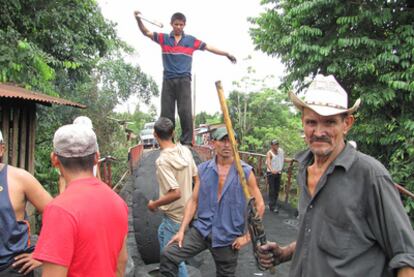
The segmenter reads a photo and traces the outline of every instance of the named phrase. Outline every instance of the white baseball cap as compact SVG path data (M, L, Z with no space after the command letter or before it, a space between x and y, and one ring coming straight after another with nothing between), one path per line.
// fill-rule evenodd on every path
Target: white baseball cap
M54 152L59 156L70 158L77 157L84 157L97 152L98 151L98 147L96 135L92 129L84 125L80 124L69 124L61 127L55 132L53 142Z
M90 128L93 129L93 125L91 119L89 117L85 116L78 116L78 117L74 119L73 124L80 124L85 125L85 126Z

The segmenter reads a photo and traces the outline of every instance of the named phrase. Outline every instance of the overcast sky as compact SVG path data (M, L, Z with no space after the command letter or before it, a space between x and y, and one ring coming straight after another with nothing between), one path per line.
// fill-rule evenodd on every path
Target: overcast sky
M147 28L152 31L169 33L171 29L169 23L171 15L176 12L183 12L186 16L187 20L185 32L215 47L233 54L238 60L237 64L232 64L225 56L218 56L206 51L196 51L193 55L193 75L196 81L196 113L203 111L210 113L218 112L220 108L214 82L221 79L226 96L233 88L232 81L239 81L247 75L247 67L251 66L258 72L252 77L261 79L268 75L273 75L277 78L269 85L278 86L278 79L282 76L283 67L277 60L255 50L248 32L250 25L247 21L248 17L259 15L264 10L260 5L260 0L249 0L245 1L235 0L211 0L207 1L187 0L168 1L164 0L97 0L104 16L117 24L118 35L136 50L136 54L128 60L139 65L145 73L153 77L161 89L163 67L162 69L161 51L159 45L142 35L139 30L133 15L133 10L138 10L147 17L155 19L165 24L162 29L144 22ZM132 108L136 106L137 100L131 99L128 104L123 105L124 109L132 112ZM159 98L152 100L159 110ZM253 60L245 60L250 55Z

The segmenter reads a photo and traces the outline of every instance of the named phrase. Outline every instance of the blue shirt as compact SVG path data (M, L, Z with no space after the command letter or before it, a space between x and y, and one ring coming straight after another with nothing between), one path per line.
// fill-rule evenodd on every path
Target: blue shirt
M186 35L183 33L180 41L176 43L173 32L169 34L162 33L158 33L154 32L152 39L160 45L162 50L162 56L164 71L164 79L170 79L186 77L191 77L192 57L194 51L199 50L204 50L207 45L203 42L190 35Z
M198 198L198 203L197 218L194 222L193 225L201 234L205 239L211 233L212 247L224 247L232 244L236 238L244 234L245 226L246 200L241 186L236 168L234 164L231 167L222 190L221 198L218 201L218 169L214 158L199 165L200 188ZM243 170L247 180L253 168L242 161Z
M28 221L17 221L16 219L15 212L13 208L9 197L7 173L8 169L7 164L0 172L0 270L2 270L10 265L14 261L14 257L25 252L31 252L33 249L30 244L29 235L29 225Z

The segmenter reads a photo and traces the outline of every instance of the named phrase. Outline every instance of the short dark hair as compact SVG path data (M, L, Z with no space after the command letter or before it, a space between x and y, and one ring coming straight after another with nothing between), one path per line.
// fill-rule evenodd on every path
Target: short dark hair
M174 129L175 129L174 123L168 118L164 117L160 117L155 123L154 126L154 130L157 136L162 140L168 140L172 138Z
M64 157L57 155L59 161L65 169L67 169L70 171L78 172L82 171L93 170L95 156L96 152L91 154L83 157Z
M177 12L173 14L171 18L171 22L172 24L175 20L179 20L184 22L185 24L186 22L186 18L184 14L180 12Z

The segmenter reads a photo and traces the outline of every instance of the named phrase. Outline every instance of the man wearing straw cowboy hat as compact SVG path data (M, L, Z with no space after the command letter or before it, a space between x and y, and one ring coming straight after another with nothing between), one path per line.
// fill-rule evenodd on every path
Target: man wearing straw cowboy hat
M302 113L302 121L306 142L310 148L297 155L299 167L297 180L301 190L298 208L300 225L297 241L283 247L271 242L259 248L261 266L270 267L292 259L290 276L362 276L414 276L414 233L390 175L383 165L375 159L358 151L344 140L354 122L353 114L360 105L359 98L352 107L348 109L348 96L346 92L332 76L317 75L309 87L303 100L291 92L289 96L293 103Z

